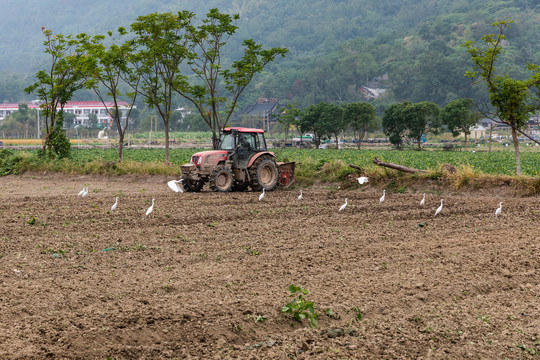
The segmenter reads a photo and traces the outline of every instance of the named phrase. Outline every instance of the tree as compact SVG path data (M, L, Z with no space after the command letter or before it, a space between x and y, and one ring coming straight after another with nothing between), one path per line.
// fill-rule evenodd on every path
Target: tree
M172 111L173 89L178 89L187 79L180 72L180 66L186 59L194 57L188 47L188 38L185 31L191 28L190 24L194 17L193 13L184 10L175 15L171 13L154 13L138 17L135 22L131 24L131 30L135 33L135 37L127 43L132 49L128 58L135 70L135 77L131 77L128 81L144 98L149 107L156 109L163 122L165 134L165 160L169 164L169 123ZM140 81L140 86L135 85Z
M96 114L92 113L91 112L88 116L89 123L88 128L93 130L97 129L98 122L98 118ZM121 159L118 160L121 161Z
M313 104L303 111L298 124L300 133L303 134L309 132L313 132L314 136L313 140L316 147L320 146L322 136L324 135L316 124L320 116L322 102L318 104Z
M283 126L285 134L285 139L287 139L289 131L292 126L297 126L300 116L302 112L295 104L288 104L287 106L279 110L279 115L277 115L277 122Z
M391 143L399 149L402 147L403 142L403 138L407 129L404 112L407 107L412 105L410 102L406 102L399 104L393 104L386 108L383 115L382 121L383 131L389 138L390 143Z
M374 107L369 103L363 102L361 103L353 103L345 105L344 116L343 114L345 123L349 125L353 129L354 135L358 134L358 138L354 138L358 140L357 145L359 150L361 145L361 140L363 139L368 128L375 121L376 117L376 112Z
M322 107L322 111L319 118L318 123L320 127L326 128L327 133L335 135L336 147L340 146L338 136L340 132L344 129L345 125L343 114L343 107L333 104L322 103L326 105Z
M36 110L29 109L27 104L19 104L18 110L14 112L3 120L0 126L0 130L9 136L13 136L23 134L25 138L28 138L29 134L34 134L36 129L37 122L36 115L37 117Z
M505 30L510 27L511 20L503 20L492 24L498 29L498 34L488 34L481 37L487 48L483 50L475 46L475 41L468 41L464 45L470 55L474 65L473 71L467 71L466 75L476 82L482 80L486 83L489 94L489 100L493 110L485 108L480 111L497 123L510 125L515 152L516 168L516 175L521 176L520 152L517 132L524 134L522 130L526 125L530 115L534 113L537 106L538 92L540 84L540 66L528 63L525 68L533 73L529 78L524 80L515 80L506 74L502 76L497 75L495 66L500 55L504 52L503 43Z
M51 64L49 70L41 70L36 73L37 82L26 88L24 92L36 94L43 102L41 106L45 116L45 138L42 150L44 153L47 149L48 154L52 157L56 156L61 157L69 156L70 143L61 138L66 135L62 128L63 122L63 109L65 105L72 97L75 92L83 87L80 74L74 70L74 64L84 55L76 50L77 41L70 35L65 36L62 34L53 35L52 30L42 30L46 38L44 42L45 49L45 53L50 55L51 59ZM58 127L57 122L61 124Z
M67 129L71 128L73 125L76 118L76 116L74 113L64 112L63 115L64 123L64 127ZM94 114L89 114L92 115Z
M212 132L213 148L217 149L220 130L226 127L240 96L256 74L262 72L265 66L274 60L278 55L284 56L289 51L284 48L273 48L266 50L260 45L251 39L243 40L243 55L239 60L233 61L230 69L226 69L222 65L223 48L238 28L234 23L239 17L238 13L234 15L222 14L216 9L211 9L198 27L186 23L186 29L189 40L190 57L188 62L196 78L195 82L191 83L185 78L177 82L171 82L171 86L183 97L192 103L198 111Z
M471 99L464 98L452 101L443 108L441 112L441 120L443 124L447 125L448 129L452 132L453 136L457 136L463 133L465 138L464 146L467 151L467 138L470 134L471 130L476 124L479 117L477 112L473 111L474 105Z
M208 127L206 123L199 113L190 113L185 116L183 120L182 129L184 131L198 132L199 131L207 131Z
M436 133L440 130L441 124L439 116L440 108L434 103L425 101L415 104L411 104L404 109L405 122L408 132L408 137L416 140L417 142L418 150L421 150L421 138L429 132Z
M78 70L84 78L84 86L88 89L92 89L111 116L119 136L118 143L118 162L122 162L123 147L125 134L128 128L130 116L136 100L140 77L133 76L133 71L128 65L128 56L131 50L128 42L119 45L119 39L114 37L112 32L108 32L108 45L103 44L106 36L98 35L91 37L83 33L77 36L79 48L86 56L80 59L78 63ZM129 108L124 115L118 102L123 95L127 96L130 100ZM122 79L130 79L130 83L133 87L131 92L121 93ZM97 128L97 116L95 120L89 116L91 129ZM119 35L124 36L128 32L121 26L118 30ZM107 100L112 98L112 105Z
M302 114L299 121L299 127L302 134L311 131L314 135L314 142L316 147L319 147L322 139L333 134L337 134L342 128L341 121L343 117L342 114L342 110L339 106L323 102L321 102L307 108Z

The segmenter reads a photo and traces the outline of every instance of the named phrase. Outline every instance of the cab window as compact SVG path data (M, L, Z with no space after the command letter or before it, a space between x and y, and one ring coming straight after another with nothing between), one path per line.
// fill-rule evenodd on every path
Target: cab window
M223 133L225 134L222 134L220 139L219 148L221 150L232 150L234 149L234 145L233 138L232 134L228 133Z
M257 133L257 137L258 147L259 150L267 150L267 147L265 142L264 135L261 133Z

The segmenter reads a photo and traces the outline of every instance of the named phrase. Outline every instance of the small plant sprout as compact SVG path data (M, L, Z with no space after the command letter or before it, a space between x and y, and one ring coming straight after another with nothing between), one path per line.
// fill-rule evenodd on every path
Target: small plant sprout
M282 307L282 313L287 313L293 315L293 319L300 322L304 319L308 319L310 326L313 328L317 327L318 321L318 313L314 309L314 305L312 301L307 301L303 296L309 294L308 290L302 288L291 284L288 289L290 293L289 297L294 298L288 304Z
M362 321L363 317L363 314L361 308L357 307L354 307L352 310L355 312L356 316L355 315L355 320L359 322Z

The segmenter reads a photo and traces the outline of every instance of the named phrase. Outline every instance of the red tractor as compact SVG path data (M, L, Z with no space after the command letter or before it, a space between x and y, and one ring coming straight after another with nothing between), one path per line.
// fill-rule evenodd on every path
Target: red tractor
M220 137L218 150L204 151L192 155L190 164L181 165L183 187L187 191L198 192L208 182L211 190L223 192L234 191L245 191L249 187L254 191L260 191L264 188L268 192L279 186L287 189L294 181L295 162L276 163L274 154L268 151L264 135L264 130L248 128L233 127L223 129Z

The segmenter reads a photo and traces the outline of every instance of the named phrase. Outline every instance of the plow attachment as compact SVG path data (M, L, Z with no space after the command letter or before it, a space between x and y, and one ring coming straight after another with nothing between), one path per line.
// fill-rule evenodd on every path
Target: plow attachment
M290 187L294 182L295 162L277 162L278 170L279 174L278 185L281 189L286 189Z

